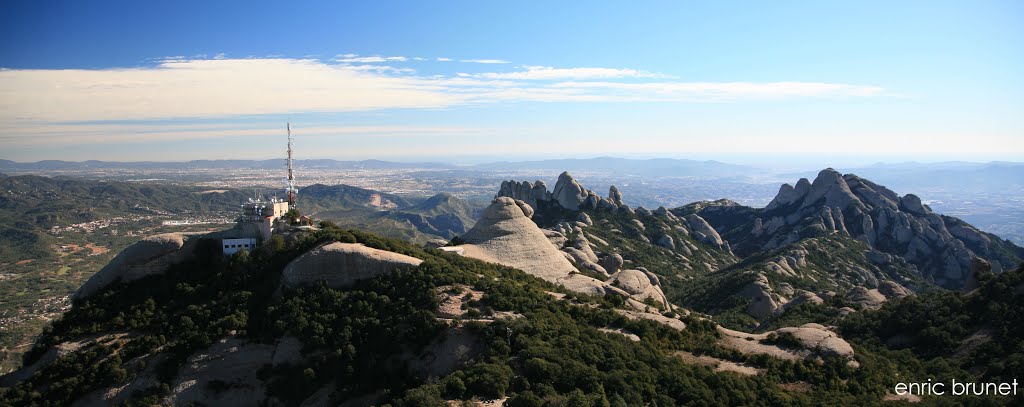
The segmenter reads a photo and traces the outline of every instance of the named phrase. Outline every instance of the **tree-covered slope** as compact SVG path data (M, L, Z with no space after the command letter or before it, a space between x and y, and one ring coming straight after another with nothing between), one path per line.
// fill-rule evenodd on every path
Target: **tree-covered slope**
M243 402L297 405L305 401L318 404L441 406L448 400L506 398L506 406L572 405L812 405L828 400L832 404L862 405L879 403L895 370L903 374L921 373L866 353L857 355L861 367L852 369L843 360L785 361L763 356L748 356L719 347L713 322L682 316L683 331L653 321L628 319L607 299L570 294L558 287L515 270L357 232L330 228L293 239L292 243L267 245L249 254L222 259L214 247L199 245L196 259L178 265L163 273L125 284L116 284L78 303L46 332L25 359L29 368L17 377L4 377L0 400L9 405L67 405L74 401L143 404L183 402L199 394L203 403L220 405ZM293 258L326 241L355 242L424 259L418 268L393 271L337 290L320 284L292 290L280 286L281 271ZM757 369L755 376L717 370L678 356L680 351L734 362ZM436 359L419 357L458 339L467 351L457 363L437 365ZM460 297L465 313L446 317L439 304ZM229 374L217 360L236 362L246 370L245 381Z
M877 310L851 314L842 319L838 324L843 334L883 354L897 354L904 358L907 352L924 360L941 360L945 363L971 373L984 381L1005 382L1024 377L1024 312L1024 264L1013 270L997 273L983 273L979 275L979 287L967 293L935 290L891 302Z

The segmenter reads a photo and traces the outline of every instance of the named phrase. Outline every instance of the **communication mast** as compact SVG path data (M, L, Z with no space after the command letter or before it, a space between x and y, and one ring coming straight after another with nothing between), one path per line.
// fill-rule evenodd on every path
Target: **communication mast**
M288 185L286 191L287 201L290 207L294 207L296 200L298 191L295 185L294 174L293 161L292 138L290 127L290 120L287 124L288 143L287 154L288 180Z

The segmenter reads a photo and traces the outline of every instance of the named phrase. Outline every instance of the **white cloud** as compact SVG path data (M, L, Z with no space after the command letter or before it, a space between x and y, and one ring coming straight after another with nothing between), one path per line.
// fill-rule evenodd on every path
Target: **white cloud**
M435 59L437 60L435 61L444 62L449 62L453 60L451 58L439 57Z
M446 108L468 104L519 101L571 102L637 101L694 102L781 98L867 97L885 93L880 87L816 82L685 82L667 79L660 75L630 69L528 67L524 70L510 73L417 76L412 69L374 64L338 64L309 59L263 59L166 60L153 67L106 69L0 69L0 135L8 133L4 126L86 121L192 118L313 112L338 112L389 109L425 109ZM358 56L341 55L341 59L354 59Z
M282 126L262 126L250 124L162 124L129 123L125 124L62 124L0 127L0 144L11 146L96 144L213 139L229 137L280 137L284 131ZM454 126L299 126L292 125L292 129L295 134L305 139L318 137L357 136L361 138L404 138L442 135L447 136L482 133L483 129Z
M630 95L655 100L661 99L714 100L744 98L824 97L863 97L881 95L884 91L882 87L812 82L767 82L763 83L741 82L658 82L648 83L598 82L580 82L573 81L552 84L551 87L609 91L615 95Z
M410 68L398 68L390 66L382 65L341 65L342 68L351 70L360 71L392 72L393 73L413 73L417 70Z
M633 69L589 68L558 68L539 66L525 66L525 71L520 71L500 73L483 73L474 75L481 78L497 79L540 80L574 79L572 80L597 79L626 78L670 78L667 75L647 72Z
M429 83L410 77L393 77L370 71L360 71L349 66L333 65L311 60L273 59L226 59L216 60L168 61L155 67L93 70L0 70L0 122L25 121L41 121L45 122L146 119L332 111L351 111L396 108L435 108L464 103L462 98L428 87Z
M491 64L507 64L511 62L503 60L495 59L464 59L459 62L468 63Z
M335 60L344 63L370 63L393 62L404 62L408 60L408 58L400 56L392 56L388 57L376 56L360 57L354 54L347 54L340 56L342 57Z

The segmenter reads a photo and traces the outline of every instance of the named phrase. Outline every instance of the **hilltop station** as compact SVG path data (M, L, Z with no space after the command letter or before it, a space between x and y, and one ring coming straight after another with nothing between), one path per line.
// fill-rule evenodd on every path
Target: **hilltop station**
M224 256L232 255L242 250L252 250L276 234L282 234L293 228L312 228L310 219L305 216L296 216L289 219L289 213L295 210L298 191L296 186L293 157L293 140L289 122L286 127L288 136L287 151L287 186L285 190L286 199L275 198L265 199L258 194L253 198L241 204L241 212L234 227L221 233L220 243ZM293 224L298 223L299 227Z

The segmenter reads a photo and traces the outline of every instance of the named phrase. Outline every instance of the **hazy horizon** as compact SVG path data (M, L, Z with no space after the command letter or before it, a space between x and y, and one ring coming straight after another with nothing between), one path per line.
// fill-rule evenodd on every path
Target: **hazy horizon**
M728 154L675 155L657 154L627 154L599 153L576 156L541 155L532 157L523 155L503 156L478 155L456 156L390 157L355 157L349 158L327 157L307 157L299 150L296 155L297 162L309 160L362 161L381 161L406 164L410 163L441 164L460 166L470 166L503 162L515 163L520 162L568 160L589 160L606 158L636 160L649 160L666 159L700 161L712 161L720 163L778 170L836 167L865 167L875 165L896 165L905 164L928 165L957 163L980 164L1001 163L1024 164L1024 156L1012 155L970 156L939 155L914 157L900 154L888 156L826 153L795 155L791 154L758 155ZM180 163L192 161L258 161L284 159L283 156L198 158L175 160L129 160L115 159L111 160L97 159L75 160L55 159L23 160L0 158L20 164L29 164L50 161L62 161L76 163L95 161L118 163L137 163L142 162L165 163Z

